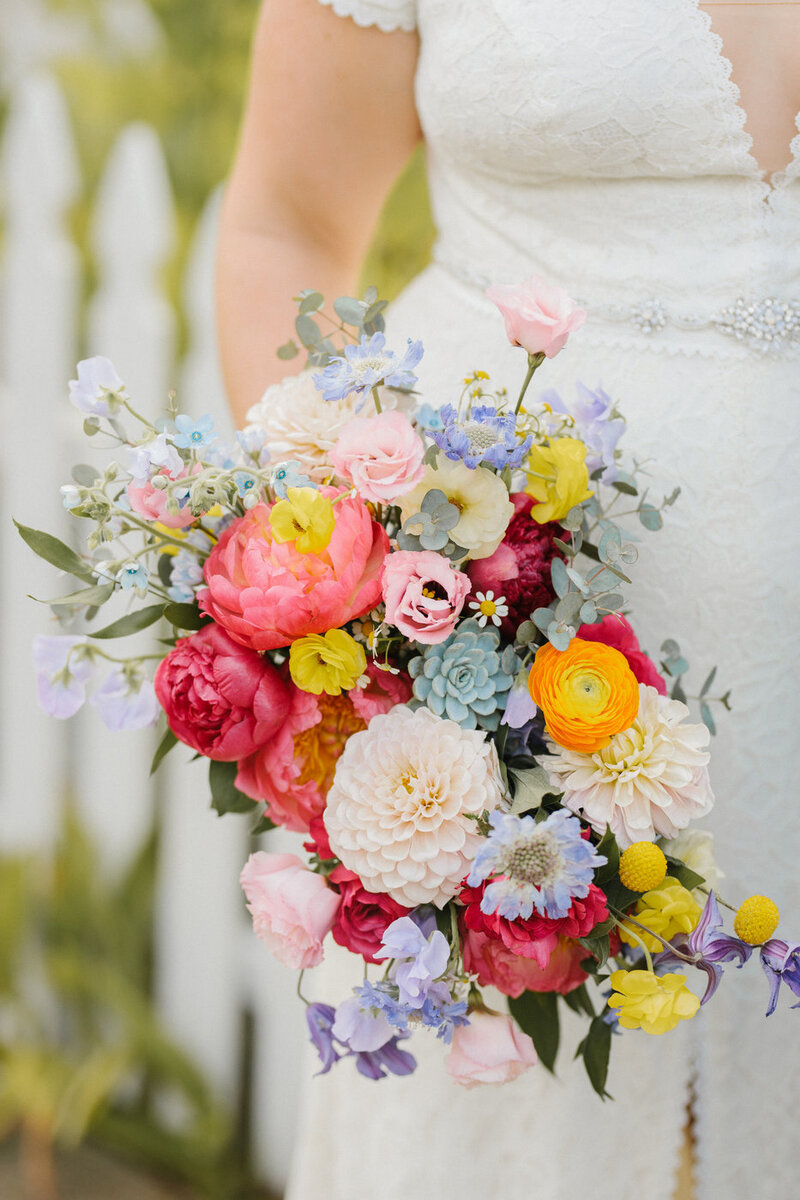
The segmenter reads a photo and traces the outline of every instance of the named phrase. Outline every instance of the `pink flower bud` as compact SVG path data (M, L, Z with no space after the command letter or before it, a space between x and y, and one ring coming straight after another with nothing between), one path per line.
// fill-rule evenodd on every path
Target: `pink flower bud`
M516 285L496 284L486 290L487 297L495 303L504 319L507 336L512 345L521 346L531 355L542 354L551 359L562 350L570 334L578 329L586 319L586 312L578 307L565 290L547 282L542 276L534 275L523 283Z

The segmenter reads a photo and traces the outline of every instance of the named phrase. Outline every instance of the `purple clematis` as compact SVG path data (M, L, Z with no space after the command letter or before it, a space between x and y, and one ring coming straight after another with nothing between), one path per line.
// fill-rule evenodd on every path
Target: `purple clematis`
M735 937L724 933L722 918L714 893L711 891L697 926L690 935L680 934L671 939L677 949L695 957L694 965L706 973L708 982L700 1004L705 1004L716 991L723 973L720 963L738 960L737 966L741 968L751 955L753 948ZM668 949L653 957L655 969L686 964L686 959Z
M796 996L800 997L800 945L791 945L780 939L773 938L764 943L761 948L761 963L770 985L770 993L766 1016L770 1016L775 1010L781 983L785 983ZM799 1003L791 1006L795 1008L800 1007Z

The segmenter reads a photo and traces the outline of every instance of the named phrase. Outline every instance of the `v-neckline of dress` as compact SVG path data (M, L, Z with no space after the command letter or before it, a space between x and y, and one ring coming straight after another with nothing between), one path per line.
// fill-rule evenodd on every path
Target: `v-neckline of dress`
M800 170L800 110L795 116L795 125L798 131L789 144L789 159L785 168L770 175L760 164L755 154L753 138L746 128L748 113L742 103L740 90L733 77L733 64L726 54L723 40L713 27L711 14L702 7L702 0L688 0L704 32L709 49L709 55L716 68L720 86L727 109L732 137L737 151L748 168L748 173L762 188L763 199L767 202L788 182L795 178Z

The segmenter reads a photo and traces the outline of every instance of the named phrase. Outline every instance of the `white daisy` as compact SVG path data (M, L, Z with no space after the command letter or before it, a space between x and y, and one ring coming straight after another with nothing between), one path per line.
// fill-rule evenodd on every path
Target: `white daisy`
M479 591L475 593L476 599L469 602L469 607L479 614L476 618L480 627L485 627L490 619L495 626L500 626L502 618L508 615L508 608L504 596L495 597L493 591L489 590L484 593Z

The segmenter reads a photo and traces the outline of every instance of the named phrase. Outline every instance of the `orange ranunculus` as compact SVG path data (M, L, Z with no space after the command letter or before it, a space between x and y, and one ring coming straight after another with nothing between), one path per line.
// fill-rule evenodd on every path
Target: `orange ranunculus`
M566 651L558 651L549 643L538 649L529 677L529 690L534 701L543 712L548 732L555 742L569 750L592 753L606 745L611 736L630 727L637 715L639 704L639 685L624 655L617 650L602 643L573 638Z

